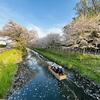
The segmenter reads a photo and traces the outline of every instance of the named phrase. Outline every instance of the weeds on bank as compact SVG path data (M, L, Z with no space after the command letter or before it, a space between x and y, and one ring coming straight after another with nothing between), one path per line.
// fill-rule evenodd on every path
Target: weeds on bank
M17 65L16 64L14 64L22 60L22 52L16 49L12 49L7 51L6 51L2 53L0 53L0 98L4 98L4 97L8 90L13 80L13 77L17 69Z

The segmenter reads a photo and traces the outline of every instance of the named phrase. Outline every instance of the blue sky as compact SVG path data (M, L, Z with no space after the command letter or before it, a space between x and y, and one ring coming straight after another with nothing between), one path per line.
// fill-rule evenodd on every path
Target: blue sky
M61 28L65 25L71 22L72 18L75 17L75 10L72 9L76 6L74 5L80 0L0 0L0 28L5 24L7 23L10 18L19 24L26 27L26 28L33 29L37 31L39 35L39 37L43 37L44 36L48 33L52 32L53 33L61 33Z

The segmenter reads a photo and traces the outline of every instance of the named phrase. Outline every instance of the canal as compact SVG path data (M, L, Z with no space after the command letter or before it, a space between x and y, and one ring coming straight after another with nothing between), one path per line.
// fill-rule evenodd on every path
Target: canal
M84 85L79 86L76 84L77 78L75 80L75 75L71 72L66 69L63 69L66 74L67 74L67 78L64 80L60 81L55 78L49 71L48 69L48 65L52 64L52 61L50 61L47 59L43 57L37 53L28 49L28 56L25 57L23 63L23 68L25 64L25 66L29 67L30 71L34 72L31 74L31 78L23 85L24 86L18 89L19 90L14 91L14 93L8 97L8 100L99 100L100 94L99 96L100 91L97 92L99 93L95 93L95 91L93 92L98 96L94 97L93 98L93 93L91 94L86 93L84 89L84 88L81 87L84 86ZM55 63L56 68L59 65ZM99 87L96 88L98 88L100 89ZM80 79L79 81L81 81ZM96 89L92 89L94 90Z

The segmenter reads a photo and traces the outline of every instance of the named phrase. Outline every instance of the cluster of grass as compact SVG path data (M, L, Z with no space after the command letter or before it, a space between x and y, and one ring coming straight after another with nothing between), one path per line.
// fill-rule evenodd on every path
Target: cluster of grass
M22 55L26 55L27 53L27 51L25 47L23 47L22 50Z
M4 98L5 94L6 96L7 91L11 85L12 81L13 81L13 77L17 69L17 65L16 64L14 64L22 60L22 51L21 51L17 49L10 49L10 50L0 53L0 98Z
M42 48L44 49L39 48L34 50L36 50L36 51L49 58L53 60L54 61L58 62L63 65L70 67L68 68L73 68L77 70L81 73L87 76L98 83L100 83L100 57L99 55L85 54L78 53L72 52L61 51L52 49L48 49Z

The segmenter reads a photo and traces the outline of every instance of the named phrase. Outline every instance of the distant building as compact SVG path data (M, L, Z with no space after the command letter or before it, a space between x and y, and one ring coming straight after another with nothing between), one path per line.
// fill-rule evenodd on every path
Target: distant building
M0 41L0 45L5 45L6 46L7 45L5 41Z
M4 37L0 36L0 47L3 47L10 48L10 44L12 41L9 37L5 36Z

